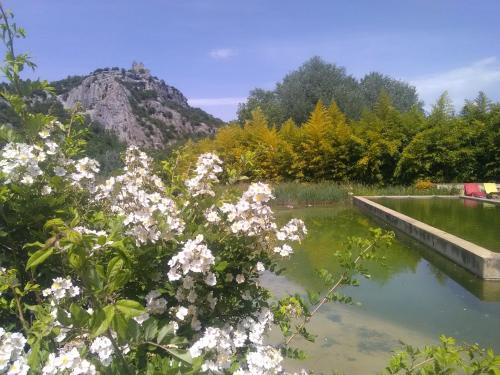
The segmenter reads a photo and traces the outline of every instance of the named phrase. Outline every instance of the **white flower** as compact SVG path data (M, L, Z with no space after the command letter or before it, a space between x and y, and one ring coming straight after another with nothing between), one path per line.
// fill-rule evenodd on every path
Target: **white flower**
M209 272L205 278L205 283L210 286L215 286L217 281L214 273L210 272L210 274Z
M110 339L104 336L99 336L93 341L90 347L90 352L98 355L101 363L105 366L109 366L111 363L113 358L112 357L114 350L112 343Z
M62 373L68 373L71 375L95 375L97 372L94 365L88 361L81 358L77 348L73 348L68 351L60 351L58 356L53 353L49 354L48 360L42 370L42 375L56 375Z
M24 349L27 341L23 334L16 332L7 332L2 328L0 326L0 373L15 374L26 374L30 368L27 365Z
M293 250L289 245L285 244L284 244L280 247L276 247L274 248L274 252L278 253L282 256L285 257L293 253Z
M55 155L59 146L55 142L51 141L46 141L45 143L46 149L47 147L46 153L49 155Z
M208 209L205 213L205 217L208 223L216 223L220 222L221 219L219 215L215 210L214 208L210 208L212 209Z
M283 358L278 350L270 346L260 346L254 351L247 353L246 360L248 368L248 374L262 375L275 374L281 373L281 363L283 360Z
M85 157L73 163L76 171L76 172L71 174L70 177L74 185L81 187L85 186L90 187L94 181L95 174L99 172L99 164L96 160Z
M39 164L44 160L46 155L40 147L29 145L22 143L11 143L6 144L0 152L0 172L4 174L6 183L16 182L27 185L30 185L34 183L35 179L43 174Z
M283 241L287 240L294 241L299 241L304 238L307 233L307 230L303 221L299 219L292 219L282 228L276 232L276 236L278 240Z
M20 358L13 362L9 368L6 374L9 375L26 375L30 369L28 365L25 357L20 357Z
M191 196L195 197L205 195L214 196L215 194L212 188L213 183L219 182L217 175L223 171L221 167L222 161L214 154L210 153L206 153L199 156L195 172L196 173L194 177L186 181L186 186Z
M23 176L20 182L23 184L28 185L29 185L33 184L34 180L32 176L26 175L24 176Z
M181 234L184 228L184 224L180 217L180 213L174 201L165 195L165 188L160 178L152 173L150 168L151 160L147 155L133 145L126 150L125 165L125 174L110 178L96 188L97 193L93 199L109 204L111 211L124 218L124 224L126 228L126 234L133 237L138 245L149 243L155 243L161 240L170 240L176 235Z
M193 315L191 322L191 327L194 331L198 331L201 330L202 326L201 323L195 315Z
M42 187L41 192L42 195L48 195L52 192L52 188L50 186L46 185Z
M220 207L220 211L226 214L226 219L231 225L231 231L235 234L244 234L250 236L257 236L268 232L275 231L276 225L272 210L266 203L273 198L271 191L268 185L261 183L252 183L236 204L225 203Z
M188 309L182 306L178 308L176 314L175 313L176 318L182 321L183 321L188 314Z
M188 240L184 245L182 251L170 259L168 263L170 269L168 273L168 277L170 281L180 280L181 274L185 275L190 272L199 273L210 273L210 267L216 262L211 252L205 244L203 244L203 235L199 235L193 240Z
M154 290L148 293L145 298L146 300L146 309L149 313L154 314L158 314L156 315L163 314L166 310L167 306L167 302L165 298L159 296L161 296L160 291Z
M139 325L141 325L147 320L150 318L150 314L148 313L142 313L142 314L133 318Z
M257 262L256 266L256 270L259 272L261 272L265 271L265 267L263 263L261 262Z
M54 174L57 176L61 177L65 176L67 172L66 169L60 166L56 166L55 168L54 166Z
M39 138L45 139L49 137L50 135L50 133L48 129L45 129L41 131L37 134L41 137Z
M236 277L236 282L239 284L243 283L245 280L245 276L242 274L238 274Z
M43 296L48 297L52 297L55 302L57 302L64 298L69 297L74 297L80 294L80 289L78 286L74 286L69 278L64 279L60 277L54 279L51 287L42 291Z
M256 183L252 183L249 187L247 191L245 192L244 197L251 201L259 203L264 202L268 202L269 200L274 198L270 189L269 185L262 183L258 182Z

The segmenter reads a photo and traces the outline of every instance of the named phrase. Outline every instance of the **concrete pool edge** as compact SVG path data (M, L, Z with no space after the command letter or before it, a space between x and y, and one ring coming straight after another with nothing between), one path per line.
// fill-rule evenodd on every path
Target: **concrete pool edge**
M396 211L386 207L369 199L370 198L381 198L381 196L353 196L353 204L363 211L375 217L380 219L413 238L435 250L452 261L480 277L487 280L500 280L500 253L496 253L444 231L429 225ZM408 198L408 196L400 196L396 198Z

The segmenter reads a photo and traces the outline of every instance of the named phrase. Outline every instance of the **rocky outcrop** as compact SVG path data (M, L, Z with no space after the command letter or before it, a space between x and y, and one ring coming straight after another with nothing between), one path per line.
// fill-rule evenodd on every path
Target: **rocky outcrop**
M172 143L184 138L205 136L213 134L222 121L213 117L199 109L190 107L185 96L179 90L154 77L141 63L134 63L132 69L128 70L115 68L109 69L99 69L87 76L80 79L73 77L70 85L55 82L55 87L63 87L58 93L58 98L66 108L72 108L76 105L81 105L83 111L89 115L92 121L115 133L121 140L127 143L149 148L163 148Z

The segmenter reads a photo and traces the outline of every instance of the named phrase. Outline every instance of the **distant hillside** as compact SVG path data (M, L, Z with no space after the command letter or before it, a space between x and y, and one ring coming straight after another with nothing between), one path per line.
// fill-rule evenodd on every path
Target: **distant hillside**
M57 99L67 109L72 108L79 103L84 111L96 125L117 135L122 142L149 148L162 149L182 139L205 136L213 134L218 126L223 125L222 121L197 108L193 108L188 105L186 97L176 88L168 85L163 81L153 76L141 63L134 63L131 69L110 68L98 69L86 76L73 76L52 83L56 90Z

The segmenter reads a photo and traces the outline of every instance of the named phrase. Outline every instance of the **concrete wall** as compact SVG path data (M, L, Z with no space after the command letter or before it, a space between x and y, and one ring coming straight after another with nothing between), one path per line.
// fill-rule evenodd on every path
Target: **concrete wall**
M500 280L500 253L496 253L470 242L419 221L379 204L364 197L354 196L353 203L363 211L386 222L396 229L401 231L430 247L446 257L480 277L484 279L493 280Z

